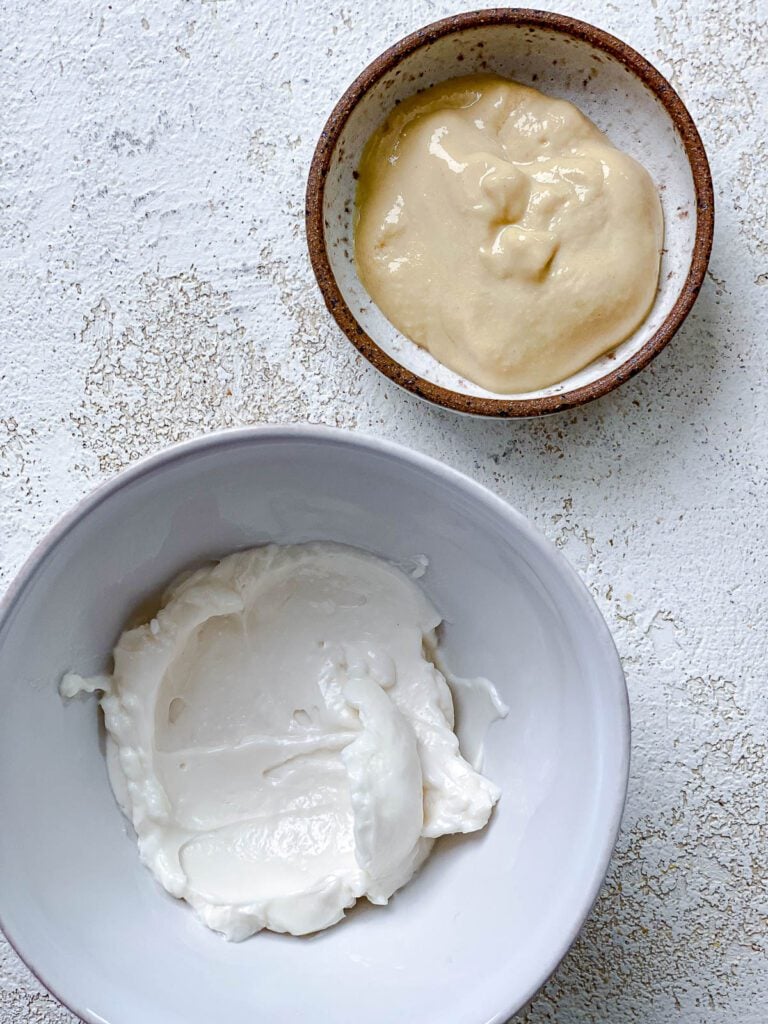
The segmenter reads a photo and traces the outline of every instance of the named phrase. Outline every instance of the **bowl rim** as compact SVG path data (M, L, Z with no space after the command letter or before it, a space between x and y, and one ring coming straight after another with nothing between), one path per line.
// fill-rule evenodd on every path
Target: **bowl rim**
M462 13L436 21L404 37L375 58L347 88L328 117L314 151L306 186L305 225L310 261L327 308L350 341L375 368L404 389L436 405L461 413L486 417L533 417L567 410L601 397L627 381L653 360L677 332L693 306L703 284L710 257L714 231L714 192L709 164L700 135L682 99L658 70L636 50L603 29L569 16L526 8L493 8ZM681 139L691 171L696 201L696 230L690 266L679 295L664 320L638 351L595 381L557 394L530 398L492 398L465 394L433 383L404 366L382 349L358 323L338 287L328 256L323 209L326 179L336 145L352 111L368 90L409 55L443 37L471 29L509 24L552 30L590 44L619 61L643 83L663 105Z
M289 425L261 425L220 430L169 446L139 459L87 493L50 528L32 550L0 599L0 646L11 623L18 604L61 541L92 512L126 488L150 476L157 475L183 461L228 448L300 441L360 449L372 455L382 455L396 462L404 462L459 489L492 512L525 538L535 556L550 565L582 618L595 632L595 646L602 650L607 666L603 690L608 713L616 727L609 736L615 747L616 771L604 783L604 833L603 838L576 910L549 957L521 995L495 1014L486 1024L502 1024L530 1002L550 978L576 940L600 893L616 846L627 796L631 748L631 723L629 698L622 664L609 627L584 581L556 546L519 511L480 482L445 463L396 442L338 428L316 425L293 424ZM97 1012L64 997L46 981L43 971L12 929L8 929L0 903L0 931L33 975L57 1000L85 1024L109 1024Z

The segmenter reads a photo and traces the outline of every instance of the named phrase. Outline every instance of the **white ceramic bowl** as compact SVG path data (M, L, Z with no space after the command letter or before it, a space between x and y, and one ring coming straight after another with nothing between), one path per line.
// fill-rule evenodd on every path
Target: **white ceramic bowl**
M268 1022L480 1024L505 1021L535 993L571 945L598 892L615 842L625 795L629 750L629 716L623 674L609 631L585 588L562 556L517 513L481 486L436 462L397 446L321 428L295 427L226 432L173 448L134 466L94 492L64 518L35 551L0 607L0 923L21 956L60 1000L91 1024L250 1024ZM384 908L361 907L332 929L305 940L263 933L241 944L229 944L200 925L189 908L163 892L139 861L134 840L110 793L95 701L83 698L64 703L56 689L63 670L97 671L109 661L111 647L132 610L184 567L247 545L332 538L398 561L426 554L430 565L421 583L446 618L445 643L456 672L488 675L511 707L509 717L489 730L485 770L504 790L489 828L467 839L442 841L417 877Z
M539 415L573 407L607 393L644 367L668 343L687 315L703 283L712 243L714 204L712 184L705 151L689 113L669 83L645 58L617 38L587 23L549 12L512 8L501 8L457 14L421 29L396 43L370 64L349 87L332 112L318 142L308 179L306 217L309 251L316 277L330 311L354 345L380 370L404 388L438 405L469 414L503 417ZM398 102L429 86L457 76L491 71L577 104L616 145L644 164L659 189L665 220L665 235L658 294L649 316L625 342L569 378L545 389L514 395L495 394L459 376L398 332L371 300L358 276L354 259L353 220L357 171L365 143Z

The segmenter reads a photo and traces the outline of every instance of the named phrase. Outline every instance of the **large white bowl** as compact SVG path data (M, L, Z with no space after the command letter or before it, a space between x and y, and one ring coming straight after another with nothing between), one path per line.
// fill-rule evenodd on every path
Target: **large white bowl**
M609 631L584 586L560 554L512 509L481 486L430 459L393 445L321 428L295 427L225 432L171 449L138 464L100 488L67 515L34 552L0 607L0 924L21 956L62 1002L92 1024L252 1024L262 1022L473 1024L503 1022L535 993L571 945L599 890L614 845L625 795L629 750L629 716L623 674ZM261 934L241 944L229 944L200 925L189 908L166 895L139 861L134 840L113 799L105 772L103 739L94 700L61 701L56 687L63 670L99 671L131 611L184 567L262 541L296 542L320 538L356 545L398 562L426 554L430 565L421 583L446 619L445 643L455 670L492 678L512 710L490 730L485 772L502 786L504 796L484 833L441 843L417 877L384 908L360 907L338 926L308 939Z

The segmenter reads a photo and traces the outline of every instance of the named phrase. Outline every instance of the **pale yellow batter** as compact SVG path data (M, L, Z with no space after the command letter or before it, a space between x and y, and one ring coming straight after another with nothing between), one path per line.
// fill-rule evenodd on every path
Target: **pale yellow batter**
M663 232L661 204L650 175L636 161L616 148L574 105L493 75L479 75L450 80L416 95L397 107L367 144L361 163L357 197L356 258L361 280L377 305L398 330L463 377L497 393L519 393L543 388L565 379L627 338L649 313L657 288Z

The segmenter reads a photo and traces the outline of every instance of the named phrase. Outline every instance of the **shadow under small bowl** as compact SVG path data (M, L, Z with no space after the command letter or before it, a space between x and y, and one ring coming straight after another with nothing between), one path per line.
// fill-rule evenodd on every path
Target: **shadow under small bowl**
M401 387L433 403L463 413L494 417L531 417L579 406L616 388L649 363L673 337L694 304L707 270L714 228L714 198L708 162L699 134L682 100L660 73L631 47L598 28L566 16L525 9L494 9L462 14L439 21L402 39L371 63L346 91L329 117L316 148L309 175L306 200L306 224L310 258L326 304L347 337L373 365ZM538 391L512 395L494 394L457 375L397 331L372 301L358 277L354 256L354 209L357 171L365 143L395 105L417 92L450 78L478 72L494 72L574 103L605 132L614 145L634 156L650 173L660 192L665 222L665 237L658 294L649 316L631 336L611 352L560 383Z

